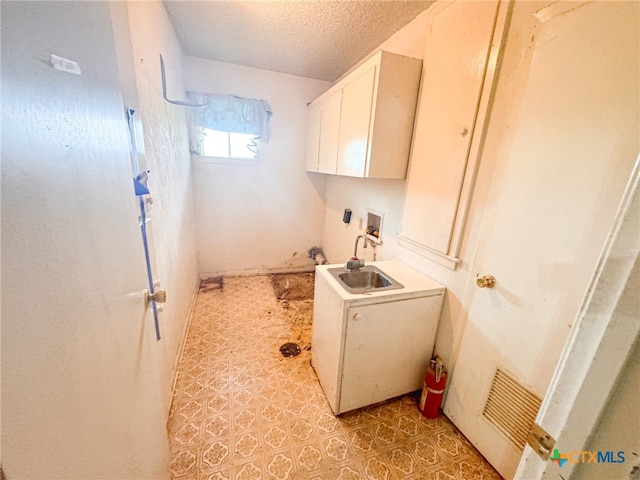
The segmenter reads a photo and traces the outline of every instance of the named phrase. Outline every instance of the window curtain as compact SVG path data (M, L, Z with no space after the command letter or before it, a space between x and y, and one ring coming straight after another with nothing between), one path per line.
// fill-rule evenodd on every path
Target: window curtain
M267 102L263 100L244 98L232 95L208 94L197 92L188 92L190 99L195 103L201 104L208 103L206 107L192 109L193 121L195 128L192 137L192 153L200 153L203 136L201 128L205 128L232 133L251 134L262 141L268 142L269 138L268 122L272 114L271 108Z

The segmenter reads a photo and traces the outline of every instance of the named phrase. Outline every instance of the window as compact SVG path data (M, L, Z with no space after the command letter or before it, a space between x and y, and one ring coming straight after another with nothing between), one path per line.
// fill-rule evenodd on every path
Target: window
M252 134L244 134L234 133L202 128L202 132L203 138L201 146L201 155L205 156L223 158L250 159L257 159L257 141L259 138Z
M255 161L257 157L258 142L268 142L268 122L272 114L269 104L265 100L248 99L231 95L205 94L189 91L189 95L196 103L208 105L203 108L195 108L193 112L191 152L196 155L226 159L245 161Z

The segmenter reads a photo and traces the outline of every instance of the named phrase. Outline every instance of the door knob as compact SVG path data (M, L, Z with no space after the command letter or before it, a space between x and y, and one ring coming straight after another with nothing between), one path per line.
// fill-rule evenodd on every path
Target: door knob
M477 278L476 283L478 287L483 288L492 288L495 286L496 282L495 278L491 275L485 275Z
M166 302L166 291L164 290L159 290L155 291L152 295L148 290L145 290L145 301L147 309L149 305L152 301L153 301L157 303L162 303Z

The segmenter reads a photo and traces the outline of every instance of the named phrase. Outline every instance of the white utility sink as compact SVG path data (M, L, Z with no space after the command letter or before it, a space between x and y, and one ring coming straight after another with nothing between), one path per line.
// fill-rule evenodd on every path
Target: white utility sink
M420 389L432 354L445 290L443 286L398 261L372 262L354 271L346 270L343 265L324 265L316 267L312 337L312 365L335 415Z
M344 289L350 293L364 293L373 290L388 290L405 288L402 284L394 279L378 268L372 265L367 265L356 270L348 270L343 267L327 269Z

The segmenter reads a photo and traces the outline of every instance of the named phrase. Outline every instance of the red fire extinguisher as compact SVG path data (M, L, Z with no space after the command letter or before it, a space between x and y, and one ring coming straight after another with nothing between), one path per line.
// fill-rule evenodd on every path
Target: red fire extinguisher
M440 407L446 383L447 375L444 365L438 357L431 360L426 372L425 378L419 405L420 411L428 418L435 418L438 414L439 407Z

